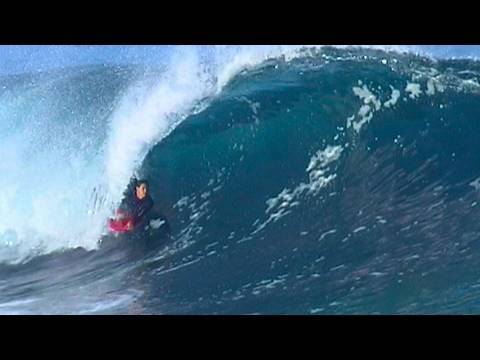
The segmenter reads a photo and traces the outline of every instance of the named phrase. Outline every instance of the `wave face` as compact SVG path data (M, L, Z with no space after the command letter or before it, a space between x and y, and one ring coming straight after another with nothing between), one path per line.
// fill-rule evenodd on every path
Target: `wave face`
M480 65L473 60L440 60L374 49L346 49L322 48L285 56L284 49L273 55L237 57L228 63L205 66L197 56L181 54L171 69L150 72L130 67L85 68L28 77L9 77L2 80L0 136L5 161L1 164L1 184L5 190L0 197L0 254L6 259L0 269L0 313L188 313L225 314L474 313L478 312L478 264L480 165L478 135L480 128ZM115 206L126 183L133 172L149 179L157 210L166 216L172 229L171 237L148 230L133 239L119 238L107 249L97 248L104 220Z

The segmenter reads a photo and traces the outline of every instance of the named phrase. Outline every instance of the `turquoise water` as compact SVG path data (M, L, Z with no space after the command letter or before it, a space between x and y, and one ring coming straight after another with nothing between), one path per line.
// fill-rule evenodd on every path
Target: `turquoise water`
M478 265L480 167L477 134L480 129L479 64L473 60L438 60L378 50L344 50L328 48L290 60L272 59L237 74L215 96L199 97L201 106L189 111L159 140L138 149L145 154L133 171L149 179L157 213L165 215L172 229L171 236L151 228L130 236L115 238L106 235L85 239L89 216L70 232L47 226L38 209L52 202L65 227L69 225L69 213L92 213L92 189L104 189L113 183L109 144L124 144L117 150L120 158L132 142L109 141L123 123L111 121L132 84L154 83L162 74L161 70L145 73L141 67L88 67L45 77L53 84L38 96L27 97L46 83L43 77L33 81L10 77L3 80L7 87L0 100L4 104L2 136L22 154L35 154L35 166L19 154L18 161L30 168L8 168L28 191L21 196L18 208L8 210L17 228L3 225L4 263L0 268L0 312L43 313L268 314L371 314L478 313L477 297L480 275ZM46 135L37 135L47 122L51 138L46 146L24 145L22 139L44 140ZM37 115L54 108L58 117L47 116L38 128L31 125ZM97 199L102 217L111 199ZM148 134L150 128L142 128L141 115L137 119L141 134ZM3 198L5 217L12 200ZM19 219L29 213L29 228ZM137 137L134 126L124 139ZM45 99L55 99L58 103L47 107ZM67 189L62 198L53 189ZM49 175L52 164L60 168ZM79 97L65 96L70 91Z

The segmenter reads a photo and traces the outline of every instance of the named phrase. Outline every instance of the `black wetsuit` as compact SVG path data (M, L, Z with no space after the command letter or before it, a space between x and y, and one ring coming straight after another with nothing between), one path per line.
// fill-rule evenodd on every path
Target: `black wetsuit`
M125 196L118 210L129 218L133 220L133 227L139 224L142 220L146 213L152 209L153 205L153 200L150 195L146 195L144 199L141 200L136 196L135 187L134 185L128 187L125 193Z

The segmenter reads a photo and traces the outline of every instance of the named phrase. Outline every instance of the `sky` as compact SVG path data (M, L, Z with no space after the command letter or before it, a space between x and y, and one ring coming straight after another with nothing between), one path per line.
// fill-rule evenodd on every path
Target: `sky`
M31 45L0 45L0 75L34 72L79 65L102 64L138 64L155 65L163 63L168 57L172 49L172 46L118 45ZM418 49L427 54L440 58L461 57L467 57L480 58L480 45L413 45L412 49Z
M30 72L43 71L55 68L60 68L79 65L102 64L127 64L136 63L154 65L162 62L165 58L171 46L129 46L107 45L97 45L93 46L85 45L78 46L22 45L2 45L0 48L0 75L12 74Z

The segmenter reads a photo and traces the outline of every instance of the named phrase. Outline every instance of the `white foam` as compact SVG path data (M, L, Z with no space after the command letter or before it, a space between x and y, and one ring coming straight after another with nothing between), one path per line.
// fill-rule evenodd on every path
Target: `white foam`
M381 107L381 103L376 97L368 88L365 84L362 88L358 87L353 87L353 91L356 96L363 100L363 104L358 111L359 121L353 122L354 116L347 119L347 127L353 126L354 130L358 133L364 125L372 119L374 111L378 111ZM361 82L358 83L361 85Z
M430 96L431 96L435 94L435 87L434 83L432 79L429 79L427 82L427 89L426 94Z
M336 233L338 231L335 229L331 229L333 230L329 230L323 233L318 240L319 241L324 240L322 239L329 235L332 234Z
M266 200L267 208L265 213L269 215L268 219L257 227L252 235L264 229L271 221L275 222L286 215L292 212L291 208L299 205L299 200L302 195L315 196L323 188L336 178L336 174L326 175L330 170L329 165L338 160L343 150L342 146L333 146L329 145L324 149L318 151L312 156L306 169L309 176L309 183L303 182L293 189L284 188L277 196Z
M353 233L355 233L365 230L366 228L365 226L361 226L359 227L354 230L353 229Z
M479 191L480 189L480 177L478 178L477 178L468 184L471 186L474 187L476 191Z
M18 262L29 255L69 247L82 246L89 249L93 245L87 238L92 227L98 220L94 212L89 212L90 196L100 173L100 159L93 145L102 139L87 136L92 129L97 130L96 123L83 127L79 125L85 116L76 108L64 115L64 109L58 109L58 101L53 90L59 80L53 75L49 82L32 85L27 91L21 87L12 87L8 93L0 95L0 152L2 159L0 166L0 186L3 190L0 195L0 261Z
M389 108L389 107L393 107L397 102L400 97L400 91L396 89L394 89L391 85L390 87L392 91L391 98L383 104L385 108L386 107Z
M413 99L419 97L422 92L421 87L420 89L420 84L414 83L407 83L407 85L405 89L406 92L410 93L409 97Z
M200 62L198 55L187 48L183 48L172 57L171 65L154 86L146 86L142 84L132 87L110 120L110 130L107 142L106 171L106 178L110 193L116 201L121 194L131 176L141 163L152 146L166 136L188 115L200 109L196 107L202 99L213 95L213 90L209 84L209 74Z
M151 228L156 229L160 228L165 222L164 220L160 219L152 219L149 224Z
M363 100L366 105L370 104L374 105L375 109L379 110L381 106L381 103L372 92L368 89L366 85L365 86L364 84L362 88L358 87L353 87L353 91L356 96Z

